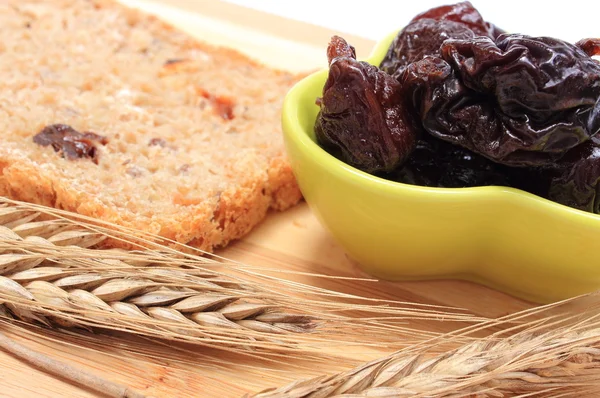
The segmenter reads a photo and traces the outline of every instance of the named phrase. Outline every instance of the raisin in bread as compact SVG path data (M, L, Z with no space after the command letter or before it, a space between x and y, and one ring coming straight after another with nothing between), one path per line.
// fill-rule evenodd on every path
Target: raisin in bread
M300 77L266 67L231 49L219 48L199 42L155 18L112 1L96 0L9 0L0 3L0 195L63 209L152 233L209 251L245 234L264 218L269 208L284 210L300 201L300 194L284 152L280 123L280 109L283 96Z

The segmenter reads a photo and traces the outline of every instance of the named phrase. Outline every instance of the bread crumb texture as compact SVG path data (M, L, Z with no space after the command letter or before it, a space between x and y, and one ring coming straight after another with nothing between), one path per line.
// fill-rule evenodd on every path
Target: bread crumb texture
M281 102L285 94L300 77L264 66L231 49L214 47L196 40L153 17L111 1L61 0L0 1L0 135L0 195L63 209L155 234L210 251L246 234L264 218L269 208L283 210L297 203L301 196L284 152L280 123ZM80 132L92 132L108 138L108 143L96 147L96 164L88 158L68 159L51 146L40 146L32 140L45 126L65 124Z

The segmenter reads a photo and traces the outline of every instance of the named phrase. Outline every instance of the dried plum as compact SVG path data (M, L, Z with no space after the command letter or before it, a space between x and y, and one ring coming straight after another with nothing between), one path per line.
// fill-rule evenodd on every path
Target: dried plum
M595 213L600 213L600 139L594 136L592 139L569 151L566 155L553 165L544 167L522 168L506 167L503 172L509 180L510 186L517 188L573 208Z
M478 37L468 40L447 39L442 46L442 60L430 57L411 64L400 78L403 88L422 92L425 86L428 94L415 97L424 128L433 136L464 147L500 163L515 166L538 166L555 162L569 150L586 141L600 130L600 65L577 47L556 39L502 34L496 44L488 37Z
M420 14L413 18L405 28L400 31L390 46L384 58L380 64L380 68L391 75L398 77L406 66L412 62L419 61L426 55L441 56L441 46L445 40L452 38L466 40L479 36L496 37L504 31L485 21L479 13L470 2L462 2L454 5L440 6Z
M416 16L395 38L379 66L357 61L355 49L338 36L331 39L327 52L330 67L322 98L316 99L320 109L315 125L316 140L322 147L348 164L383 178L420 186L455 188L495 185L515 187L573 208L600 214L600 62L591 57L600 55L600 39L585 39L573 44L555 38L508 34L484 19L468 1L429 10Z
M468 0L450 5L445 5L433 8L417 15L410 21L409 25L417 21L425 19L431 19L437 21L450 21L460 23L473 31L475 35L482 36L487 36L493 38L504 32L493 24L485 21L481 14L474 7Z
M597 136L569 152L558 164L560 173L550 170L551 180L547 196L548 199L567 206L595 213L600 213L600 141Z
M323 95L317 101L321 108L317 117L315 128L317 142L324 148L345 162L364 171L371 173L391 171L404 162L414 147L417 133L402 101L399 89L399 82L373 65L355 60L355 50L341 38L334 35L328 47L329 74L323 90Z
M458 188L495 185L510 186L509 176L505 172L505 166L499 165L483 157L463 148L436 139L424 134L417 142L415 149L404 165L393 172L380 177L400 182L415 185L431 187Z
M381 70L397 78L410 63L417 61L428 55L441 56L440 49L443 42L450 38L463 39L469 39L474 37L474 33L469 28L462 24L451 21L437 21L429 19L423 19L411 24L401 31L394 40L380 66Z
M583 39L577 42L575 45L584 51L588 55L591 57L594 56L600 56L600 39L596 38L589 38L587 39Z

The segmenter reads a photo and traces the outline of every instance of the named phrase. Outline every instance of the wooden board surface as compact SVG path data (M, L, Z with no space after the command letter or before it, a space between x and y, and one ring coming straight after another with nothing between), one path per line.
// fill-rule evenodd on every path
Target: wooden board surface
M114 381L126 384L149 396L160 397L223 397L236 396L273 386L273 380L289 381L289 376L247 368L239 358L232 358L229 365L219 368L209 363L216 358L228 363L227 354L188 347L149 347L147 342L126 337L96 336L87 344L69 345L70 338L43 331L50 341L6 324L2 331L26 346ZM128 4L141 7L164 18L196 36L215 43L233 46L277 67L300 71L324 67L324 48L332 31L219 2L174 0L169 2L156 0L123 0ZM364 276L319 224L304 203L289 211L270 215L256 230L244 239L233 244L220 255L256 266L343 276ZM478 285L459 281L438 281L398 283L333 280L304 276L298 279L305 283L364 296L432 304L443 304L468 309L475 314L495 317L528 308L530 304ZM0 397L94 397L93 393L45 374L0 351ZM355 46L360 57L366 56L373 45L371 41L346 35ZM123 353L123 344L130 344L129 351L160 351L161 360ZM332 365L315 368L305 375L333 370ZM435 330L436 325L428 325L429 329Z

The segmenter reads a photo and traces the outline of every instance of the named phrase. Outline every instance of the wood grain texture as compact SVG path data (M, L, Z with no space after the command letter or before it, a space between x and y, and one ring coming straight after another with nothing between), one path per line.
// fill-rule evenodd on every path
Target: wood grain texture
M335 364L307 366L302 370L287 369L285 364L265 368L249 367L248 359L191 347L161 346L130 337L104 335L90 336L84 345L79 339L46 331L35 330L33 334L1 322L2 331L28 347L116 382L123 383L152 397L239 397L246 393L285 383L295 377L304 377L337 370ZM196 1L122 0L127 4L141 7L162 17L194 35L208 41L237 48L264 62L280 68L302 71L323 67L325 63L325 47L331 31L218 2ZM342 276L366 276L347 257L311 213L304 203L285 213L272 213L252 234L218 254L270 270L282 269L300 272ZM478 285L459 281L437 281L394 283L379 281L360 282L328 279L299 275L294 279L309 284L363 296L433 304L441 304L465 308L478 315L500 316L530 307L530 304ZM0 352L0 397L91 397L95 395L86 390L49 376L20 362L4 352ZM359 38L350 38L360 57L367 56L374 42ZM445 331L446 325L414 321L410 326ZM350 357L373 357L374 352L346 352ZM214 359L230 365L214 366Z

